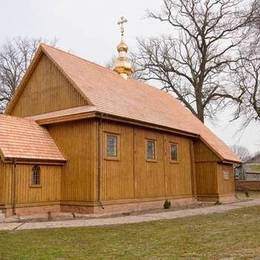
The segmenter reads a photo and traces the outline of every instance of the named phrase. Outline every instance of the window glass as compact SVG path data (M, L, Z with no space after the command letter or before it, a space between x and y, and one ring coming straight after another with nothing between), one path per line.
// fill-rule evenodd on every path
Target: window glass
M33 165L32 172L32 185L40 185L40 166L36 165L34 167Z
M173 161L177 161L178 159L178 148L177 144L170 144L170 159Z
M110 157L117 157L118 153L117 149L117 145L118 139L116 135L107 134L107 156Z
M229 172L228 171L224 171L223 174L224 180L229 180Z
M153 140L147 140L147 159L150 160L154 160L156 159L155 150L155 141Z

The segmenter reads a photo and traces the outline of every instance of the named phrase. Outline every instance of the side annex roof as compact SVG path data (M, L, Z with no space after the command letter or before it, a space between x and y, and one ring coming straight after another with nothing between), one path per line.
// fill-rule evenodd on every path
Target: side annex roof
M18 162L21 161L46 161L51 162L64 163L66 160L56 145L46 129L38 125L35 121L28 119L19 118L11 116L4 115L0 115L0 155L3 161L12 161L14 160Z

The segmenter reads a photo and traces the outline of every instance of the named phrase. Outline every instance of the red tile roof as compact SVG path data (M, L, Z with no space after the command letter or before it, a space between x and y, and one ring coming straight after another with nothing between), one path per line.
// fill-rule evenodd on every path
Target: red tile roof
M50 161L65 162L65 159L46 129L38 125L35 121L28 119L24 119L11 116L4 115L0 115L0 153L4 160L16 159L27 160L39 160Z
M212 150L216 152L222 160L239 162L239 158L235 155L227 145L214 134L173 96L139 81L132 79L125 80L115 72L111 70L55 48L42 44L38 53L43 52L52 60L83 97L87 100L91 108L103 113L153 124L198 135ZM83 112L86 108L85 106L82 108ZM78 111L80 114L80 107Z

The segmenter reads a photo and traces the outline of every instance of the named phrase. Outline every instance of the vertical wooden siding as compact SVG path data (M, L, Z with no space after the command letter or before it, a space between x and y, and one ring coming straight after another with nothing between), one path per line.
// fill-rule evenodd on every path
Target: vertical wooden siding
M41 186L36 188L31 186L31 182L32 170L33 165L25 165L17 164L15 174L16 178L15 197L16 205L22 204L39 203L58 202L58 204L60 200L61 180L61 166L52 166L40 165L41 169ZM6 170L2 172L5 175L4 180L4 187L3 191L2 202L6 205L11 205L12 201L12 182L13 184L12 176L12 164L3 164L5 166L0 168Z
M103 141L102 150L105 151L105 142L104 135L108 132L119 134L120 138L120 160L107 160L103 155L102 162L101 190L102 200L133 199L140 199L162 197L171 197L192 196L191 162L190 151L190 146L191 142L188 138L165 134L158 131L147 130L142 128L109 122L105 122L102 127L103 135ZM157 157L155 161L146 161L146 139L152 139L156 140L156 147ZM174 142L179 144L179 163L174 163L170 162L170 156L169 143Z
M196 182L197 192L198 196L216 195L218 192L217 172L217 163L215 162L206 162L202 163L196 163Z
M202 141L198 140L197 139L194 143L195 169L196 167L196 182L197 192L198 196L205 196L203 197L217 195L218 191L218 182L217 161L219 161L219 159Z
M3 192L2 196L3 202L5 205L10 205L11 203L12 184L12 166L11 164L7 164L3 163L1 168L3 171L2 176L3 174Z
M31 76L27 82L25 87L11 114L17 116L30 116L64 109L78 106L86 104L86 102L56 67L49 59L47 56L43 55Z
M219 159L203 142L199 140L196 140L194 143L195 158L195 162L214 162L219 161Z
M102 134L103 143L102 147L103 153L102 171L101 182L101 200L129 199L134 198L134 190L133 167L133 129L119 125L109 123L105 123L102 125L103 135ZM107 132L119 134L120 142L120 148L119 146L120 153L119 160L110 160L105 158L105 133Z
M62 201L94 201L96 181L97 157L97 123L93 120L84 120L80 121L76 121L65 123L49 125L48 130L50 134L60 148L68 162L62 167Z
M196 180L197 190L198 196L205 196L203 197L211 196L215 196L234 193L234 184L233 165L224 165L221 161L205 144L198 140L194 142L195 161L196 171ZM230 176L229 180L224 180L223 173L224 171L228 171Z
M135 146L135 166L134 170L135 176L135 192L136 198L143 198L164 197L166 192L165 187L165 182L164 159L164 136L158 132L151 131L140 128L135 128L135 141L134 139ZM152 139L156 141L156 157L155 161L146 161L146 139Z
M58 204L60 200L61 188L61 166L41 166L41 183L40 187L32 187L31 185L32 165L17 165L16 170L16 185L17 183L16 192L16 204L38 203L42 202L46 203L47 202L58 202Z
M165 135L165 165L166 181L165 179L166 187L166 195L171 196L190 195L192 192L192 188L193 182L192 177L192 164L193 164L191 156L191 148L192 142L187 138L177 136L169 135ZM171 162L170 157L170 143L177 143L178 145L179 154L178 163Z
M231 194L235 192L235 183L234 174L234 170L232 165L218 164L218 191L220 195L226 195ZM226 179L224 178L224 174L225 172L228 173L228 179Z
M3 163L0 158L0 204L4 204L5 202L5 164L3 164Z

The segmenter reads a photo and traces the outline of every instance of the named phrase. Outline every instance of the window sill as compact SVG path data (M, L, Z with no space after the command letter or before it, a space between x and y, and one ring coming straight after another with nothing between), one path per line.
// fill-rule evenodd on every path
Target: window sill
M120 158L116 157L105 157L104 160L111 161L120 161Z
M180 163L177 159L177 161L172 160L168 161L172 164L179 164Z
M31 185L28 187L33 188L42 188L42 185Z
M156 160L150 159L146 159L146 162L157 163L159 161L155 159Z

